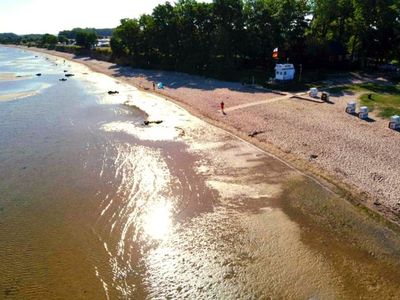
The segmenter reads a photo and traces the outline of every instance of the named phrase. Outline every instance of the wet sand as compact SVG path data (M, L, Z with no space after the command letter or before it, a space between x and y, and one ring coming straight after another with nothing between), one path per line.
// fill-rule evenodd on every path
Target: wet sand
M0 81L4 81L13 80L17 79L16 74L12 73L0 73Z
M76 78L94 86L86 92L96 97L97 104L89 104L74 96L50 101L44 109L45 113L58 108L54 123L45 122L38 129L22 126L14 149L6 149L9 153L24 152L20 141L33 136L39 149L27 144L39 157L29 153L11 164L2 158L5 173L0 174L0 191L8 198L2 199L0 238L7 247L0 249L0 288L6 298L84 298L89 299L110 298L185 298L263 299L267 298L306 299L366 298L377 299L399 298L398 279L400 275L400 241L398 229L384 226L362 210L356 208L326 187L282 161L221 129L211 126L174 104L103 75L93 73L78 65L71 64ZM147 120L164 120L161 124L142 125ZM119 95L107 95L107 90L120 90ZM35 190L39 176L47 179Z
M294 299L315 297L326 298L373 298L372 294L383 292L387 298L398 294L396 279L399 273L396 268L400 261L398 231L393 231L372 221L366 212L361 212L328 189L322 188L319 183L252 146L234 138L225 132L209 128L213 139L202 128L187 144L207 162L201 165L200 170L209 186L218 193L219 205L203 220L191 220L184 228L178 227L185 233L180 233L150 256L156 260L149 282L156 280L157 284L152 283L153 297L174 295L174 288L168 284L176 282L180 291L189 296L195 286L205 298L220 294L222 298L279 297ZM149 102L153 97L149 95L130 102L149 113L149 118L158 117L160 112L155 108L153 112L148 107L155 107L155 103ZM185 284L189 265L197 269L195 276ZM163 270L171 264L175 267L154 277L158 270ZM210 246L216 242L214 234L222 238L221 245ZM218 280L222 279L222 287L213 280L216 272ZM208 232L214 233L210 242ZM212 254L218 247L217 256ZM188 235L191 241L186 246ZM204 262L201 256L209 258ZM173 115L179 115L179 109Z
M23 80L25 79L34 77L34 75L29 75L25 74L23 75L19 75L15 73L0 73L0 81L10 81Z
M34 95L35 95L36 91L29 91L29 92L11 93L3 94L5 95L0 94L0 101L7 101L16 100L21 98L28 97Z

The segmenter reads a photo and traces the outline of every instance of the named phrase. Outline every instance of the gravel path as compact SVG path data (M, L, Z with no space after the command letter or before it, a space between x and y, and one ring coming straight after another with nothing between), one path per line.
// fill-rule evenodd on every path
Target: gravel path
M388 121L371 115L373 121L367 122L345 113L346 102L356 100L358 95L347 95L339 97L331 97L333 104L321 103L303 98L292 98L286 93L273 92L245 87L238 83L225 82L181 73L146 70L135 70L110 63L86 58L75 58L75 60L88 66L95 71L107 74L150 91L152 90L152 82L163 82L166 88L155 92L172 98L197 115L204 116L230 128L234 128L245 135L255 133L253 140L258 141L269 147L273 145L284 158L288 155L293 156L312 166L324 170L338 182L343 182L368 195L364 204L377 210L399 223L400 217L400 132L388 130ZM40 49L40 51L70 59L74 58L73 55ZM224 100L227 115L221 115L218 104Z

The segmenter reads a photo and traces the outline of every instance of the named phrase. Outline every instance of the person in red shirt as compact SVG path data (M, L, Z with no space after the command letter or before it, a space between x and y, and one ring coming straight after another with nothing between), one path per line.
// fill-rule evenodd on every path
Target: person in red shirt
M223 100L220 104L221 111L225 116L224 108L224 104Z

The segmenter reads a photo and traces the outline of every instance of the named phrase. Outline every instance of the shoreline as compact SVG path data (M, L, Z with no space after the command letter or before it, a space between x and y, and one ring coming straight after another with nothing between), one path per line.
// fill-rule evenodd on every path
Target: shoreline
M382 217L386 224L395 224L397 229L400 224L400 218L390 205L380 201L378 206L374 204L377 200L365 190L354 184L345 181L329 170L321 165L305 159L293 151L287 151L278 145L258 137L250 137L249 132L242 128L238 128L229 123L229 116L223 120L224 116L221 115L217 108L219 98L215 105L210 111L200 105L195 106L169 94L165 90L153 91L151 87L151 82L144 76L129 77L126 75L120 75L115 73L116 69L121 68L128 72L135 72L134 69L119 66L113 63L99 61L92 59L77 58L72 54L37 48L29 48L17 46L11 46L21 49L65 59L79 64L83 64L91 70L111 77L120 81L126 84L131 85L145 92L154 94L183 108L193 115L212 125L217 127L256 147L301 173L311 178L319 184L340 196L376 219L378 215ZM180 73L176 76L185 76L185 74ZM161 71L148 71L151 72L163 72Z

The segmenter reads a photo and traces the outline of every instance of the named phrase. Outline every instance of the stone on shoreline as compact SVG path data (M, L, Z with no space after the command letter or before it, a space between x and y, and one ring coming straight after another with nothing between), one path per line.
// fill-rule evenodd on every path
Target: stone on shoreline
M152 124L160 124L164 121L160 120L154 121L146 121L148 120L144 121L144 125L147 125L145 126Z

